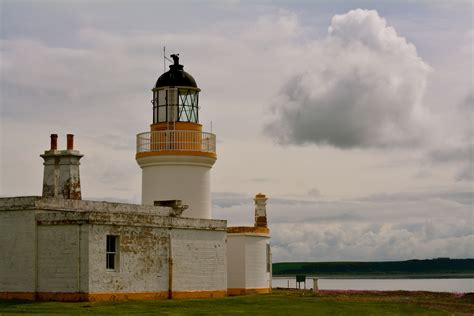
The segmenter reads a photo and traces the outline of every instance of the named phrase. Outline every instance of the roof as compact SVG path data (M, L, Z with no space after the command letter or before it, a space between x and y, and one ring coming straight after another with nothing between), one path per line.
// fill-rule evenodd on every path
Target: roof
M155 88L163 87L168 86L183 86L197 88L197 85L195 80L190 74L183 70L184 66L178 64L174 64L169 66L170 70L161 75L158 79L155 85Z

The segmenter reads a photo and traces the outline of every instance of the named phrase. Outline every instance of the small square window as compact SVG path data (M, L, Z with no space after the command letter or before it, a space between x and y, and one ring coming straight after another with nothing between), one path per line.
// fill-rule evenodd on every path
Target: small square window
M106 238L106 269L110 271L116 271L118 266L118 236L111 235L107 235Z

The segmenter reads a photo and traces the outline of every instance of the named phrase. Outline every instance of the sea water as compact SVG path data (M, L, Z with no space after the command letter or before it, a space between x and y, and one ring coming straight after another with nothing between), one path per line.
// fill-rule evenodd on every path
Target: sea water
M474 279L470 278L448 279L351 279L324 279L322 278L318 280L318 288L322 290L369 290L392 291L398 290L413 291L453 292L462 293L474 292ZM272 288L278 287L285 288L296 288L296 282L295 278L275 277L272 280ZM313 287L313 282L312 277L306 277L306 288L309 289ZM302 289L305 283L300 283Z

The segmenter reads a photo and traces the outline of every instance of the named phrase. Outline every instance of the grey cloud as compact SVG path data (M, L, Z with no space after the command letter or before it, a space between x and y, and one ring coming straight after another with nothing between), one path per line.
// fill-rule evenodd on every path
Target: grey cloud
M428 148L425 154L425 159L433 168L442 165L455 165L455 179L459 181L464 181L468 182L474 180L474 127L473 123L474 115L473 93L472 86L460 103L451 106L442 117L452 124L443 127L442 132L437 135L437 138L431 148Z
M214 192L211 194L212 202L213 206L221 208L229 208L235 206L245 205L251 203L251 197L243 194L238 193L226 192Z
M430 68L417 54L415 47L397 34L376 12L358 9L334 17L330 26L329 35L324 41L312 43L309 47L305 68L286 82L274 106L274 116L267 125L267 134L283 143L296 144L326 144L341 148L368 147L396 147L413 145L423 140L423 120L420 101L423 95Z
M451 201L462 204L467 205L472 205L474 202L474 191L448 191L446 192L409 192L387 193L380 193L371 195L367 197L360 198L361 201L369 201L389 203L396 203L402 201L406 202L409 201L425 201L429 199L441 199Z
M313 189L308 190L307 195L313 197L320 197L321 195L321 194L320 190L316 188L311 188Z
M472 160L467 163L459 170L458 171L456 175L456 179L460 181L471 181L471 183L474 179L474 167L473 162Z
M301 258L308 261L341 260L395 260L415 258L428 258L441 256L462 258L474 256L472 245L474 238L472 211L474 192L467 190L451 191L402 192L378 194L351 200L319 201L311 205L297 205L275 204L268 209L269 219L272 230L272 237L275 261L285 261Z
M255 182L260 183L268 182L272 180L271 178L253 178L248 180L251 182Z
M273 226L272 235L274 262L293 261L297 258L303 258L307 261L373 260L395 260L419 258L430 258L442 256L457 258L473 257L474 253L471 246L474 239L474 235L469 223L442 220L435 225L431 222L416 222L408 225L392 224L384 224L376 226L362 223L343 223L331 225L310 223L305 225L291 224L278 224Z
M228 208L233 206L244 205L253 205L253 196L249 196L244 194L228 192L212 192L212 201L213 205L223 208ZM268 205L314 205L315 201L301 199L272 197L268 201Z

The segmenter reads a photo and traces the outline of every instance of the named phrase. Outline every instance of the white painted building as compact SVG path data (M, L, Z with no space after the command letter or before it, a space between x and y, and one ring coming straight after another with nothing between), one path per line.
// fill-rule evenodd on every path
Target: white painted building
M255 225L251 227L228 227L225 220L211 219L210 171L216 160L216 135L203 132L199 122L198 89L195 81L179 64L177 55L172 55L175 62L158 80L153 90L153 122L149 132L138 134L136 159L142 170L142 205L81 200L79 161L82 156L73 146L73 135L67 135L67 150L57 150L57 135L51 135L51 147L41 156L44 160L43 197L16 197L0 198L0 299L83 301L201 297L213 297L271 292L271 256L269 242L270 237L266 219L266 197L261 194L256 195Z
M271 265L270 232L267 226L266 205L267 197L260 193L255 196L255 225L250 227L249 226L227 227L227 283L229 295L240 295L262 293L269 293L271 290Z

